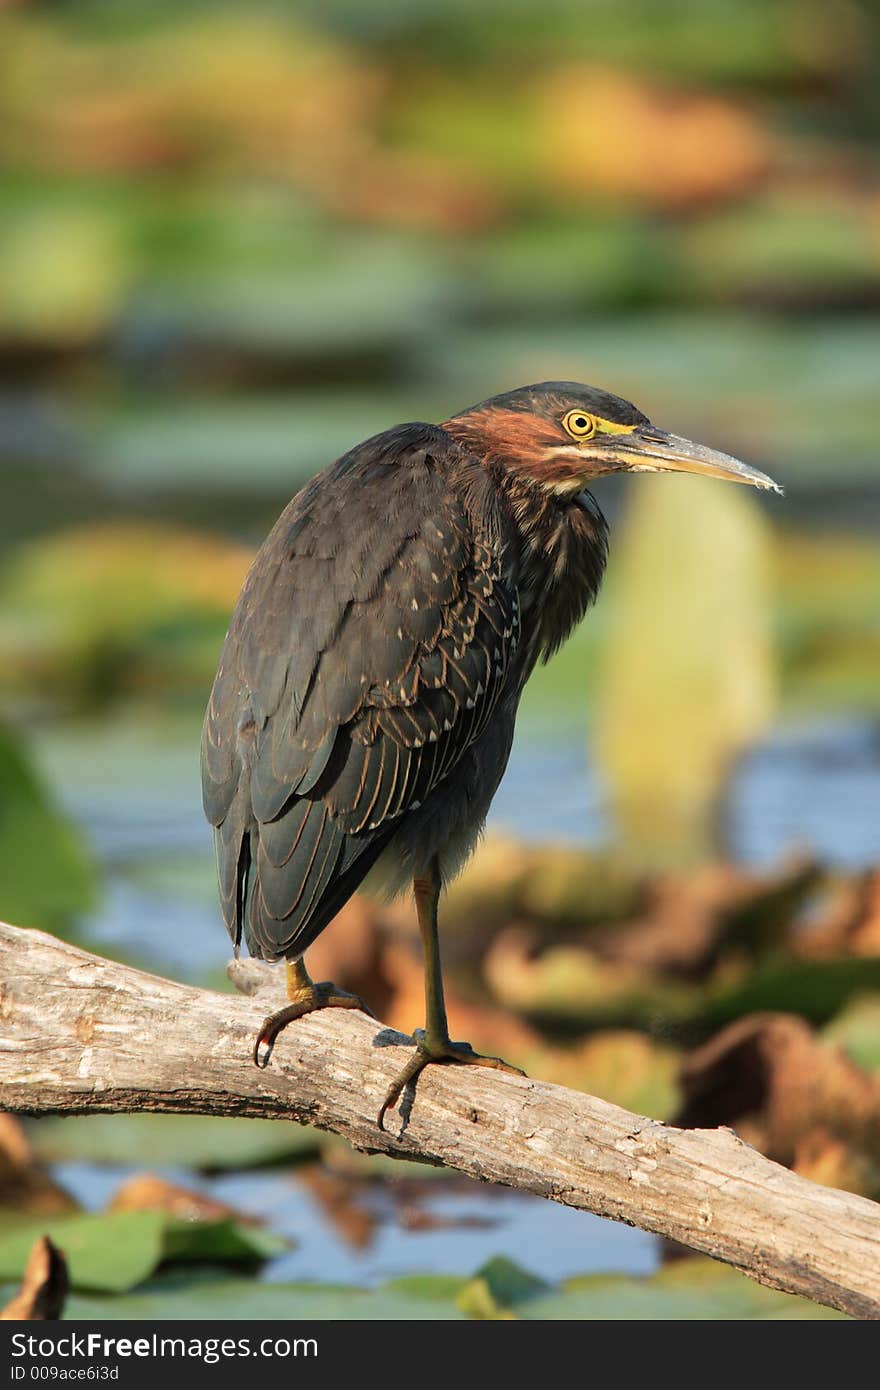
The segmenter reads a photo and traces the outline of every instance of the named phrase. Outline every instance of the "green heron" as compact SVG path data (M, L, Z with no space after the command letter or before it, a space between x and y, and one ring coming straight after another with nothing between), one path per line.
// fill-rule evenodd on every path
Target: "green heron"
M302 955L362 883L396 893L412 882L425 959L426 1029L416 1031L416 1052L386 1096L378 1121L427 1064L448 1061L515 1070L448 1037L438 939L438 896L472 852L509 758L519 700L534 665L554 653L596 598L606 561L607 525L587 485L610 472L681 471L779 490L771 479L740 461L656 428L633 404L601 390L570 382L547 382L498 395L443 422L400 424L357 446L307 484L288 505L258 553L233 612L206 715L202 743L202 799L214 832L223 916L237 951L243 934L252 955L268 960L286 959L289 1006L266 1019L254 1048L255 1061L286 1024L318 1008L367 1008L358 997L309 978Z

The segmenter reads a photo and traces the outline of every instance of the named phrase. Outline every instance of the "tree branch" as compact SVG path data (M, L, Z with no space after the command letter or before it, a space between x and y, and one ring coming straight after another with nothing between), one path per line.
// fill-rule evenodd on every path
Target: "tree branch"
M250 962L234 964L229 973L252 997L217 994L165 980L81 951L46 934L0 925L0 1108L26 1114L145 1111L278 1118L313 1124L343 1136L358 1149L435 1163L655 1232L735 1266L758 1281L864 1318L880 1318L880 1206L864 1198L817 1185L769 1161L726 1130L677 1130L581 1093L534 1080L476 1068L430 1067L380 1131L375 1120L384 1092L409 1051L409 1040L354 1011L329 1010L300 1019L280 1036L267 1069L257 1070L250 1057L256 1030L281 993L276 973Z

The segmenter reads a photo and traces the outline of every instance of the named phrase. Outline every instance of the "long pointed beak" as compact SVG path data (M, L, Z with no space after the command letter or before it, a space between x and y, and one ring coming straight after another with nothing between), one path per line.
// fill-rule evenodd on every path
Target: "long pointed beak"
M652 426L648 426L614 440L617 461L630 471L674 471L712 477L744 484L784 495L783 488L767 475L722 452L713 450L683 437L667 433Z

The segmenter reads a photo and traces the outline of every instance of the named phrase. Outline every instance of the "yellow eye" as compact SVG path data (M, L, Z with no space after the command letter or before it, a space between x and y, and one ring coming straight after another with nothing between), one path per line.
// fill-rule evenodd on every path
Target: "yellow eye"
M594 417L582 411L574 410L568 412L563 419L563 426L570 435L577 440L582 440L590 437L596 431L596 421Z

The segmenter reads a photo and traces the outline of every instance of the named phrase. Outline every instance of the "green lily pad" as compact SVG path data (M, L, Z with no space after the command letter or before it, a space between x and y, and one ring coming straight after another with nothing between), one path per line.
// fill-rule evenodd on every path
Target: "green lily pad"
M508 1259L496 1258L488 1262L455 1296L457 1305L471 1317L483 1319L575 1320L822 1319L844 1318L843 1314L758 1284L728 1266L702 1257L692 1257L669 1265L648 1278L619 1275L588 1275L571 1278L555 1290Z
M391 1280L385 1287L387 1291L393 1292L409 1298L419 1298L434 1302L439 1299L457 1299L469 1282L466 1278L442 1274L415 1274Z
M144 1211L112 1214L104 1216L85 1215L51 1221L30 1219L0 1236L0 1279L19 1280L35 1240L44 1233L58 1246L67 1258L72 1286L120 1293L145 1280L159 1265L163 1257L167 1217L161 1212Z
M343 1320L454 1320L464 1316L450 1297L462 1281L439 1279L397 1280L377 1290L363 1290L334 1286L265 1283L224 1276L217 1271L200 1271L191 1277L175 1269L151 1280L136 1292L118 1297L101 1297L73 1294L64 1314L70 1320L173 1320L202 1319L220 1321L264 1319Z
M517 1316L529 1319L578 1320L647 1320L844 1319L845 1315L811 1302L761 1286L731 1268L698 1256L669 1265L647 1280L619 1276L581 1276L569 1280L557 1291L517 1306Z
M46 1162L79 1161L110 1165L167 1166L195 1168L204 1171L237 1170L303 1158L318 1151L323 1138L315 1129L285 1121L203 1116L137 1114L80 1116L33 1121L28 1130L37 1154Z
M858 205L842 197L833 205L827 195L812 202L771 193L768 197L730 208L703 220L685 235L684 244L695 282L701 292L719 299L764 289L776 296L803 296L818 287L843 289L873 282L877 272L870 221Z
M32 769L18 739L0 727L0 918L22 925L56 930L74 914L92 907L95 896L95 873L82 837L54 807L48 792Z
M498 1256L488 1261L458 1293L456 1301L459 1308L473 1318L488 1320L498 1320L512 1316L512 1309L549 1291L548 1285L507 1258Z
M750 1013L781 1011L798 1014L814 1024L824 1024L836 1015L853 997L869 992L880 991L880 959L865 957L815 961L780 959L758 968L739 985L719 993L709 1001L699 1020L700 1029L712 1030Z
M120 1294L144 1282L165 1261L180 1262L255 1263L288 1248L288 1242L269 1233L226 1220L207 1222L175 1220L162 1211L137 1211L66 1217L48 1221L44 1218L12 1221L0 1227L0 1280L19 1280L35 1240L46 1234L62 1250L68 1261L71 1283L74 1288Z
M233 1219L198 1221L172 1220L167 1223L164 1234L163 1259L176 1262L229 1263L246 1263L268 1259L289 1249L290 1241L262 1228L243 1225Z

